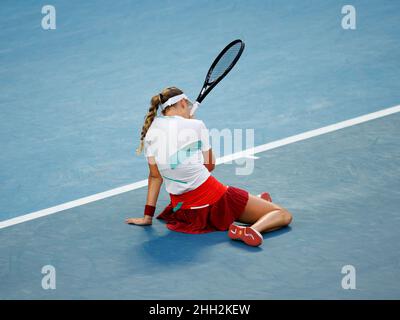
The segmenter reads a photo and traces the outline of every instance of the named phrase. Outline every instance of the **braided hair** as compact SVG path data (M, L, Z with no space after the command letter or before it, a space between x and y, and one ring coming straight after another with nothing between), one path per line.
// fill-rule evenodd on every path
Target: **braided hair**
M140 138L140 142L139 146L136 150L136 154L140 155L143 150L144 146L144 140L147 133L155 117L156 117L159 106L164 103L170 98L183 93L183 91L175 87L171 87L164 89L161 93L156 95L151 98L150 106L149 108L142 127ZM166 108L161 112L164 114L168 108L172 107L173 105Z

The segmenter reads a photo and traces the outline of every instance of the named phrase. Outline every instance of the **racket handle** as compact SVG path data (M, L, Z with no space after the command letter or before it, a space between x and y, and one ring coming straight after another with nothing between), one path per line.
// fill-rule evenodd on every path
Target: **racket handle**
M196 101L193 103L193 107L192 107L190 112L190 116L193 116L198 107L199 107L200 103Z

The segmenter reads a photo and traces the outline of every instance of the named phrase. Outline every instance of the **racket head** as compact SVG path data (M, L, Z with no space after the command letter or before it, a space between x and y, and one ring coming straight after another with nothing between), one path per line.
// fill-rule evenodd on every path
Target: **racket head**
M200 92L198 98L195 100L200 103L212 89L214 87L230 72L237 62L243 52L245 45L243 41L238 38L230 43L220 52L211 65L207 73L202 90Z

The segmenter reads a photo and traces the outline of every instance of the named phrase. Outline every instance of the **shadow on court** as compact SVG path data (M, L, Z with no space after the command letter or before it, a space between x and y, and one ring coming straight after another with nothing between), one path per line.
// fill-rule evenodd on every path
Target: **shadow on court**
M226 232L219 232L204 234L187 234L168 231L164 236L157 236L152 228L146 228L146 233L150 239L133 248L132 249L132 257L137 257L138 253L143 259L145 261L159 265L167 265L167 266L191 264L200 262L203 263L208 250L212 247L217 246L222 243L229 241Z
M205 234L187 234L168 231L164 236L158 236L153 228L144 228L146 235L150 238L139 245L132 248L132 259L137 257L139 251L141 256L146 262L169 266L178 265L182 266L186 264L203 263L208 251L213 248L221 244L226 245L228 242L232 247L249 252L260 252L264 250L263 247L251 247L240 241L235 241L228 238L226 231L222 232L217 232ZM293 229L289 226L275 231L263 234L264 241L283 235L291 231Z

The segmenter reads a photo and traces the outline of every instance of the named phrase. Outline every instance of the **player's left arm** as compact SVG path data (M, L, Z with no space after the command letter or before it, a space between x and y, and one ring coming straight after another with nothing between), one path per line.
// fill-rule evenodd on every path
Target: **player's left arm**
M159 171L156 163L154 157L149 157L148 162L149 169L148 184L148 189L147 196L146 205L153 206L155 207L156 205L163 179Z
M145 208L144 213L144 218L130 218L125 221L129 224L139 225L143 226L152 224L152 218L154 214L158 198L162 183L163 183L163 179L158 169L157 165L153 156L147 158L148 160L149 171L147 196Z

